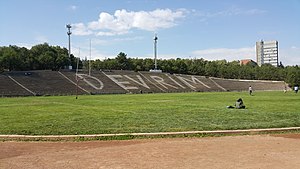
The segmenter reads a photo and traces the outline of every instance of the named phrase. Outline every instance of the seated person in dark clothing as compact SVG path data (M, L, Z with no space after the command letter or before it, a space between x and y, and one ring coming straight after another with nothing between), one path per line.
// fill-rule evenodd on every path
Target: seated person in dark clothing
M236 101L235 106L235 108L240 109L245 109L245 106L242 99L240 98Z

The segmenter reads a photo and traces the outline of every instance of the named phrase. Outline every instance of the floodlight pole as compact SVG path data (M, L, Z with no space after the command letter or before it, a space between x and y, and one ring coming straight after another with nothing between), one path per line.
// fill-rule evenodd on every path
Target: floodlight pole
M156 33L154 39L154 58L155 66L154 70L157 70L157 42L158 38Z
M69 43L69 52L68 53L70 59L71 51L71 41L70 37L72 33L70 29L71 29L71 25L69 24L67 24L66 27L68 30L67 34L69 38L68 37Z

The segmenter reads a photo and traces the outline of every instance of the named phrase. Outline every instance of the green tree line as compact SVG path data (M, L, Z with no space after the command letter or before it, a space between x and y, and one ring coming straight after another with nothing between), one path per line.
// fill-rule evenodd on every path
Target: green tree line
M158 59L158 68L169 73L186 74L215 77L235 79L264 80L278 80L287 82L290 86L299 85L300 83L300 69L298 65L292 66L283 66L282 63L279 67L275 67L269 64L265 64L261 66L251 63L242 66L238 61L229 62L225 60L208 61L202 58L198 59L182 59L179 58L175 59ZM34 46L30 49L14 46L0 47L0 71L9 70L46 70L44 69L58 70L70 65L75 69L77 65L77 59L72 54L69 58L67 49L56 46L51 46L46 43ZM121 52L114 58L110 58L103 60L92 60L91 65L93 70L121 70L144 71L148 71L154 68L154 63L153 59L146 58L146 59L127 57L127 54ZM88 68L88 60L79 61L79 68Z
M24 47L12 46L5 47L0 47L0 71L7 70L44 70L49 69L54 70L58 70L67 66L71 66L76 67L77 63L76 59L72 54L69 58L68 54L68 50L66 48L62 48L58 46L50 46L49 44L45 43L34 46L30 49Z

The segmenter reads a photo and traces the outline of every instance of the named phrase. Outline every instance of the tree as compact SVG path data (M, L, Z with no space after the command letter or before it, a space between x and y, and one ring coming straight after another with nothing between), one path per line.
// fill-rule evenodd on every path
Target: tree
M297 66L287 66L286 69L286 78L284 79L286 83L287 82L288 83L290 87L297 85L299 85L300 83L300 68Z
M8 47L4 47L2 50L2 56L0 61L2 69L15 70L20 70L20 68L22 65L22 60L18 54L15 50L14 47L10 46Z
M126 54L122 52L121 52L117 55L116 60L117 66L116 68L120 70L130 70L130 64L128 59L127 58L127 54Z
M187 61L185 62L190 62L186 65L190 65L188 67L188 73L193 74L200 75L204 76L205 74L205 66L207 63L207 61L202 58L200 59L194 59L190 61L192 62Z
M175 62L176 71L175 69L175 71L176 73L185 74L188 72L188 67L184 61L185 60L183 60L179 58L177 58Z
M171 59L169 60L157 60L157 64L159 68L160 69L165 71L166 72L173 73L172 66L173 68L173 64Z
M144 71L143 59L141 59L135 58L137 59L132 59L132 60L131 63L132 61L132 66L134 71Z
M71 65L72 65L73 68L76 68L77 66L77 58L74 58L74 56L72 53L69 59L68 54L68 50L66 48L62 48L58 46L53 46L55 47L51 47L56 51L56 55L55 57L56 59L54 61L54 65L52 69L54 70L58 70L64 67L64 66Z
M148 71L152 69L154 67L154 63L153 59L146 58L148 59L144 59L143 62L144 67L144 71Z
M104 69L104 66L102 65L104 65L102 61L100 59L96 59L92 64L92 69L99 70Z
M219 77L219 68L216 62L212 61L208 62L207 62L205 66L205 74L206 76Z

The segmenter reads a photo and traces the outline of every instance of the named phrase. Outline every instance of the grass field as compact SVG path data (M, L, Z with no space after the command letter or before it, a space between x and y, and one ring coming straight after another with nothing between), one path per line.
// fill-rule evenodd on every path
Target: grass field
M300 126L300 95L291 92L285 93L279 92L255 92L253 96L249 96L247 92L220 92L198 93L180 93L158 94L97 95L87 96L80 96L76 101L75 96L28 97L8 98L0 98L0 134L56 135L61 134L91 134L114 133L147 132L183 131L200 130L244 129L257 128L291 127ZM226 105L233 105L240 96L246 105L246 109L227 109Z

